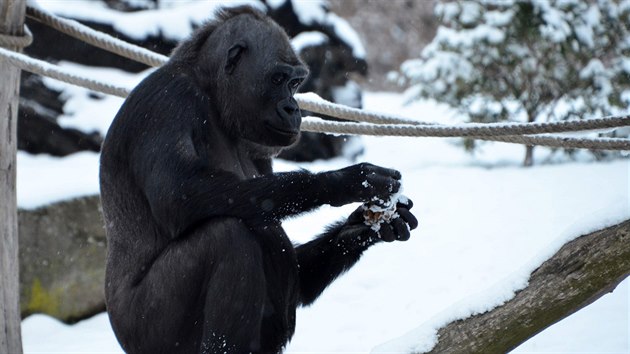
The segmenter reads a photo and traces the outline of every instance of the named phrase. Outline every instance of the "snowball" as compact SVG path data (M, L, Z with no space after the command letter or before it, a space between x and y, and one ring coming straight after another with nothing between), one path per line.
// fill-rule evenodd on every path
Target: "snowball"
M396 211L397 205L399 202L404 204L408 203L409 199L401 194L401 190L399 192L392 194L389 199L385 201L377 197L373 198L372 202L367 203L362 206L364 211L364 224L371 227L371 229L378 233L383 223L389 224L393 220L399 217L399 215ZM364 185L367 189L367 181L364 181Z

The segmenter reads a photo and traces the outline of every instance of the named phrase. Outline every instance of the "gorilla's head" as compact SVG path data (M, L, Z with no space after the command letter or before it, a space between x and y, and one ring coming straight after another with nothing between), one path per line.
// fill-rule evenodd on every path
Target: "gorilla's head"
M217 14L216 19L197 30L190 39L180 45L173 54L173 58L187 61L194 71L195 78L210 97L222 124L230 136L268 147L284 147L295 143L300 135L301 114L296 101L293 96L308 74L308 70L295 53L284 30L264 14L250 7L238 7L220 10Z

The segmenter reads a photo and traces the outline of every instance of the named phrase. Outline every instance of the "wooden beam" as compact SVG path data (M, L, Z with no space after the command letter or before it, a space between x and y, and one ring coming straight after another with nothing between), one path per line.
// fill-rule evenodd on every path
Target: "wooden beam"
M20 306L19 297L18 236L17 221L16 183L17 117L19 90L20 70L0 59L0 285L0 353L22 354ZM0 34L11 35L22 35L25 12L25 0L0 0ZM21 49L8 47L13 50Z

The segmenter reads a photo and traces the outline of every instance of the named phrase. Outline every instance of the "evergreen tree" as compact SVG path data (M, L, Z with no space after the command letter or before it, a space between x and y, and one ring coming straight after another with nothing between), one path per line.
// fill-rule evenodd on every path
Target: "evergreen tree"
M407 61L401 67L402 76L408 83L413 97L431 98L448 104L457 109L472 122L523 121L531 122L596 117L617 113L628 108L630 101L630 0L459 0L455 1L439 1L435 10L440 22L436 37L422 52L420 58ZM524 165L531 165L533 148L528 146ZM466 141L465 146L472 150L475 146L473 141Z

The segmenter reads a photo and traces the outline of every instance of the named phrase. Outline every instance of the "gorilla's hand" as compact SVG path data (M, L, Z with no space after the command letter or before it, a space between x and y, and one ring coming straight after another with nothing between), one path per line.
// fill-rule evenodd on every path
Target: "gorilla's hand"
M353 245L360 248L366 248L382 240L387 242L391 242L396 240L405 241L410 238L410 231L415 229L418 225L417 218L409 211L413 206L413 202L408 199L397 203L395 212L398 216L387 221L384 221L379 224L378 230L371 224L366 221L365 213L366 209L365 206L358 207L348 218L339 235L339 244L349 248Z
M388 242L391 242L395 240L405 241L409 239L411 230L415 229L418 225L418 221L414 215L409 211L413 206L413 202L407 198L402 199L404 200L399 200L396 204L396 208L392 218L387 221L381 221L378 225L378 229L376 232L381 240ZM371 226L371 230L375 230L375 226Z
M387 201L391 195L398 192L401 185L400 181L401 175L399 171L378 166L367 163L360 163L339 170L326 172L319 174L326 195L323 197L333 206L340 206L354 202Z

